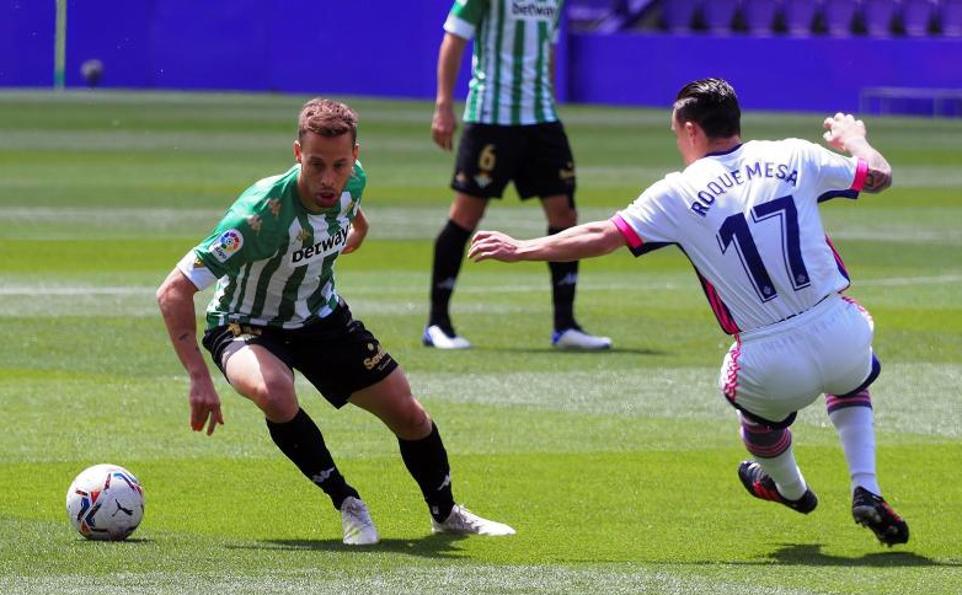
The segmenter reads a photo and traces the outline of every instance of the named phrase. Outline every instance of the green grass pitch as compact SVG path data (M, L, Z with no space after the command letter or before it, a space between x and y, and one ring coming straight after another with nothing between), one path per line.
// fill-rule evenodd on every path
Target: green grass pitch
M217 378L227 422L211 438L188 431L187 383L154 305L153 291L178 259L210 229L226 206L252 181L288 168L296 112L304 97L238 95L3 92L0 99L0 319L6 339L0 343L0 592L365 592L962 593L962 261L962 121L869 118L870 138L893 163L895 186L886 194L824 204L825 223L854 276L851 292L874 314L883 374L875 386L880 479L886 495L912 526L910 544L888 550L851 521L847 474L838 442L820 402L802 413L794 429L798 460L822 503L807 517L746 496L734 473L744 453L733 414L713 385L727 341L713 319L690 267L678 250L664 250L636 260L624 252L583 264L577 311L587 329L612 336L617 348L606 354L561 354L550 350L550 299L545 265L465 264L454 303L455 323L478 347L459 354L421 348L433 237L446 218L452 158L431 144L429 103L351 100L361 115L362 159L370 177L364 205L373 227L360 253L343 257L337 266L340 291L408 371L415 393L437 420L452 459L456 498L478 512L517 527L515 537L456 539L430 536L427 512L387 430L366 413L350 408L337 412L299 380L301 402L318 422L344 473L368 501L384 543L360 551L341 546L339 518L328 502L272 445L258 411ZM679 167L666 111L568 107L562 109L577 159L581 221L606 217L659 177ZM101 461L124 465L140 477L148 496L144 523L127 543L88 543L71 530L64 511L65 489L79 470ZM819 137L822 115L751 114L744 117L745 138ZM536 202L521 204L511 191L482 224L529 237L544 233L544 219Z

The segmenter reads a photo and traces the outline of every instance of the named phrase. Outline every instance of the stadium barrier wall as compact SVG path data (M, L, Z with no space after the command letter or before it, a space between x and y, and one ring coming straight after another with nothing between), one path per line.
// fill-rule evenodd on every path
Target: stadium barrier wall
M614 34L605 36L573 35L569 41L569 98L575 102L623 105L669 105L680 87L692 79L716 75L729 80L737 90L743 106L748 109L825 111L832 110L857 111L861 89L877 87L927 89L962 89L962 39L936 38L911 39L901 38L761 37L739 36Z
M103 86L118 88L267 91L313 94L347 94L430 99L434 97L436 56L450 0L335 2L308 0L140 0L69 0L66 86L84 87L79 65L94 57L104 62ZM559 51L560 87L569 100L586 103L667 106L683 83L704 76L721 76L733 81L747 109L796 110L858 110L860 93L865 88L962 89L962 39L939 38L765 37L709 35L597 34L571 33ZM0 87L52 86L55 0L12 0L0 7ZM460 97L465 93L469 58L466 54L459 83Z

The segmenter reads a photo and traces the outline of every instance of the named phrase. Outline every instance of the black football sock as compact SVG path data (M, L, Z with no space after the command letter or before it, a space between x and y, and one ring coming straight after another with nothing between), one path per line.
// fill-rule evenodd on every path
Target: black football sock
M573 310L578 274L579 261L570 262L549 262L548 266L551 274L552 292L552 298L554 313L554 329L559 332L571 328L579 328L574 317ZM553 235L564 230L565 228L548 227L548 234Z
M454 333L449 315L449 304L463 259L465 248L472 231L463 228L453 221L449 220L436 238L432 271L432 282L430 295L431 305L429 320L429 325L437 325L449 333Z
M298 413L291 421L284 423L276 423L266 419L267 426L274 442L280 449L300 470L304 475L319 487L330 497L335 508L339 510L345 498L349 496L360 498L358 492L348 484L338 470L325 444L321 433L318 427L303 409L299 409Z
M398 439L401 455L406 467L419 486L433 518L439 522L446 520L454 505L450 474L450 469L446 453L436 425L432 423L432 432L424 438L417 440Z

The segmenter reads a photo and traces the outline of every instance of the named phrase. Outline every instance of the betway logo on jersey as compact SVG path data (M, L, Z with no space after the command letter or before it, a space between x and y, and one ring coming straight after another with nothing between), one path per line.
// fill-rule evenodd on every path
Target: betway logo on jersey
M319 241L314 244L295 251L292 254L291 262L294 264L310 260L314 257L321 255L326 255L343 246L346 240L348 233L346 229L339 229L334 235Z
M528 1L512 0L511 5L511 15L517 17L533 17L545 19L554 19L558 9L554 3L541 1Z

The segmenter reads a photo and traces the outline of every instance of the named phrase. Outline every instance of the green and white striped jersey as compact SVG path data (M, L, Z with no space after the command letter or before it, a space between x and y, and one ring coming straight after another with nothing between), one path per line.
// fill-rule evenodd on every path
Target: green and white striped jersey
M193 250L195 256L218 280L214 296L207 309L207 325L211 328L233 322L265 326L296 328L329 315L338 304L333 267L335 260L344 247L350 226L357 213L367 177L358 161L337 205L316 214L307 211L298 198L297 181L300 165L296 165L283 174L260 180L242 193L210 235Z
M557 121L549 61L551 47L557 40L559 20L564 0L456 0L444 25L445 31L465 39L474 40L472 72L464 117L465 122L507 125L523 125Z

